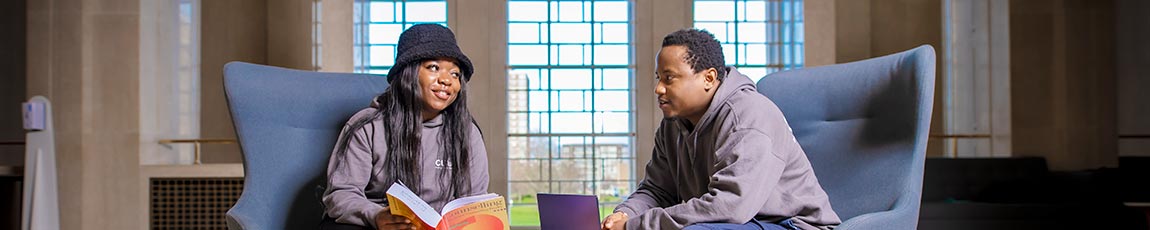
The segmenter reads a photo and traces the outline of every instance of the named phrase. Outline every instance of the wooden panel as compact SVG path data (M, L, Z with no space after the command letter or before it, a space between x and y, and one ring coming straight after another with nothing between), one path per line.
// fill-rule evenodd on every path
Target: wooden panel
M872 57L876 57L899 52L914 48L920 45L928 44L940 49L942 41L942 0L871 0L870 53Z
M1030 0L1011 1L1011 62L1014 151L1016 156L1045 156L1053 170L1074 170L1116 166L1115 90L1113 8L1113 1L1068 0L1064 1Z
M1018 0L1011 2L1010 8L1011 22L1011 68L1012 84L1016 86L1011 93L1014 109L1012 126L1015 136L1013 140L1014 145L1013 154L1017 156L1042 156L1064 147L1061 141L1049 142L1057 137L1048 126L1056 122L1053 115L1052 81L1053 69L1054 42L1053 5L1044 0Z
M836 49L835 42L836 38L835 19L835 5L836 1L830 0L803 0L804 8L803 14L804 26L804 44L805 42L804 54L806 67L811 67L824 65L835 64L836 58Z
M313 0L275 0L266 2L267 10L266 19L267 41L267 59L269 65L305 70L315 70L312 53L314 44L312 30L314 24L312 12Z
M235 139L235 133L227 107L223 87L223 65L231 61L241 61L267 65L268 44L267 25L267 6L265 0L202 0L201 21L201 138ZM204 145L202 159L206 163L240 163L242 158L238 145Z
M1074 144L1069 146L1069 156L1064 162L1071 168L1089 169L1101 167L1117 167L1116 114L1114 28L1113 0L1069 0L1065 6L1066 24L1066 53L1065 57L1068 117L1066 122L1068 126L1067 137Z
M850 1L836 1L835 6L835 25L836 31L835 35L836 63L843 63L862 60L874 57L871 52L872 36L871 10L872 0L854 0Z
M7 36L0 36L0 53L9 55L0 55L0 83L0 105L7 105L0 108L0 142L24 140L24 132L22 126L21 110L18 104L26 100L26 72L27 64L25 55L18 55L27 52L26 44L27 34L25 29L28 23L25 1L0 1L0 31L4 31ZM23 165L24 146L16 145L0 145L0 166L9 165Z
M1150 68L1150 45L1145 41L1150 41L1150 17L1144 12L1150 12L1150 1L1140 0L1115 0L1116 16L1116 46L1117 58L1116 62L1118 110L1117 121L1118 135L1150 135L1150 99L1150 90L1146 90L1150 87ZM1120 138L1118 154L1122 156L1150 156L1150 138Z
M353 48L353 19L354 15L353 8L354 0L326 0L322 1L321 24L321 54L319 62L320 66L318 71L329 72L352 72L354 55Z

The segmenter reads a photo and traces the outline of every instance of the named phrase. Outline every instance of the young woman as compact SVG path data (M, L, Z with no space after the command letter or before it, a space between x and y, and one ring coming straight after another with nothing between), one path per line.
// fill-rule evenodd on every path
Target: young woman
M350 118L343 130L329 160L327 186L323 199L326 217L321 225L321 229L413 229L412 220L391 214L387 205L385 192L395 182L403 183L439 212L448 201L461 197L487 193L488 178L486 153L481 134L468 109L466 85L473 72L472 64L459 48L454 35L448 28L435 24L420 24L412 27L402 33L398 42L395 64L387 76L390 84L387 90L373 100L371 106L360 111Z

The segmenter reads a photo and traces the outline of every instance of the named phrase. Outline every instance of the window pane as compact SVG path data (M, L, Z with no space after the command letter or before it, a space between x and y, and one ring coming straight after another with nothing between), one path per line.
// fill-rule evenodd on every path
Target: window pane
M591 181L592 169L591 161L587 159L552 159L551 162L552 165L551 170L552 180L565 181ZM569 152L568 154L584 154L582 153L570 153L569 151L583 151L578 144L576 145L566 145L561 147L561 152ZM574 183L572 184L580 188L572 188L578 190L582 190L584 185L583 183Z
M744 8L739 11L746 13L745 19L749 21L767 21L767 14L765 1L747 1Z
M369 42L373 44L396 44L399 36L403 30L403 26L398 24L373 24L368 26L369 32L368 31L369 38Z
M370 2L370 12L372 12L369 19L373 22L395 22L395 16L394 11L395 3L389 2Z
M736 45L734 44L721 44L722 49L723 49L725 60L725 64L730 65L735 65L738 58L737 59Z
M727 30L727 23L708 23L696 22L695 27L699 29L705 30L711 33L721 42L729 42Z
M528 114L528 133L551 133L550 126L550 113L544 112L539 112L531 111L533 112Z
M591 24L585 23L553 23L551 26L552 36L550 41L553 43L589 43L591 39Z
M532 72L528 71L514 71L509 74L508 85L508 90L527 90L529 85L528 81Z
M627 112L631 106L630 103L630 91L599 91L594 93L594 100L596 101L594 109L596 111L621 112Z
M596 157L603 158L629 158L631 150L632 138L619 136L600 136L594 138L594 141L600 149L609 149L610 151L601 150L596 153Z
M591 70L587 69L556 69L551 71L553 76L551 83L551 89L591 89Z
M604 22L627 22L629 15L627 11L629 10L627 2L617 1L610 1L606 2L602 1L594 2L594 15L595 21Z
M540 37L546 37L546 35L541 33L540 29L538 24L534 23L509 23L508 30L508 43L536 43L540 42Z
M628 69L604 69L603 72L603 89L629 89L631 82L630 73Z
M557 8L552 7L551 11L553 12L552 19L557 18L561 21L566 22L579 22L583 21L584 12L583 5L583 1L566 1L564 2L551 2L554 7L557 3Z
M509 133L522 134L528 133L528 122L527 124L528 117L526 112L509 112L508 115L509 116L508 131ZM520 154L517 156L522 157L525 153L526 149L521 149L513 148L509 147L509 153L516 154ZM523 108L518 108L514 109L508 109L514 111L523 111ZM509 143L517 143L515 140L509 140ZM509 157L516 157L516 155L509 155ZM522 92L511 92L514 93L524 93ZM515 144L508 144L513 145Z
M629 63L629 45L596 45L594 48L594 65L625 65Z
M555 45L551 47L557 48L558 62L559 65L581 65L585 64L586 58L584 58L585 52L583 45Z
M550 93L546 91L530 91L527 99L528 101L530 111L540 112L544 112L548 111L548 108L550 104L548 94Z
M512 158L510 161L510 167L509 180L514 181L536 181L546 179L542 177L547 175L548 165L545 159L528 159Z
M695 21L734 21L734 9L735 11L734 2L736 1L696 1L694 7L694 15Z
M582 91L560 91L559 99L558 100L560 108L559 110L562 111L576 112L584 110L585 99L591 99L586 97Z
M529 147L528 142L526 137L508 137L508 150L516 150L510 152L513 154L509 154L508 157L509 159L516 158L525 158L527 151ZM521 115L521 113L514 113L511 115Z
M406 3L405 10L405 15L406 21L420 23L437 23L446 21L446 10L446 2L418 2L410 1Z
M547 46L541 45L509 45L508 50L509 65L546 65L548 54Z
M597 117L600 120L597 122L596 133L625 133L630 131L630 114L625 112L606 112L604 113L599 113Z
M631 159L602 159L597 162L599 167L600 172L595 173L601 177L597 179L608 180L630 180Z
M548 9L547 2L543 1L510 1L508 11L508 20L513 22L522 21L528 21L537 22L546 21L548 17Z
M571 134L582 133L590 133L593 127L592 118L592 113L588 112L580 112L578 113L552 113L551 115L552 119L563 122L557 122L552 124L552 132L557 133L567 133Z
M381 45L377 46L371 46L369 49L371 57L371 65L376 66L389 66L393 65L394 61L395 51L395 47L386 45Z
M626 179L621 181L608 180L602 184L603 189L596 190L599 197L599 201L600 205L605 206L609 212L620 203L634 191L634 186L630 183L630 179ZM623 167L629 167L631 163L627 163L626 166L620 166ZM633 171L633 169L624 169L629 171Z
M627 23L605 23L602 25L602 29L601 33L603 38L600 42L609 43L629 43L629 38L630 32Z
M747 44L745 50L746 48L746 58L744 63L748 65L766 65L767 63L766 59L767 53L767 45L763 44Z
M766 23L756 22L744 22L737 24L737 42L744 43L761 43L766 42L766 38L765 34L767 34L766 29Z

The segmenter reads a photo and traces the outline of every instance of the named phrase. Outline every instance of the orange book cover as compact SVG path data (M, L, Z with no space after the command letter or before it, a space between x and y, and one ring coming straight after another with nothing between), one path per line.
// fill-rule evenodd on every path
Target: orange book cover
M402 184L396 183L391 186L387 192L387 197L389 204L389 208L392 214L406 217L416 222L416 230L509 230L508 214L505 199L497 194L492 193L455 199L447 203L444 207L442 213L437 212L429 205Z

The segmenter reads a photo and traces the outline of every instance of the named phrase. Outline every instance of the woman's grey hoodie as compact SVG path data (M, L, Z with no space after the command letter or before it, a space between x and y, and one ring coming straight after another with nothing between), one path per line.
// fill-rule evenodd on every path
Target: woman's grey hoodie
M339 223L353 224L375 228L375 216L386 207L386 192L392 183L384 181L384 162L388 154L385 135L391 130L385 126L382 120L377 118L354 132L345 154L335 154L339 151L334 149L327 168L328 182L323 199L325 214ZM442 129L443 117L440 115L422 124L421 141L418 168L422 173L420 186L410 188L439 212L448 201L459 197L443 198L444 194L447 190L442 183L451 181L447 178L440 178L439 175L451 175L441 170L449 170L452 166L440 158L438 139ZM487 153L478 127L472 125L469 133L470 169L467 174L470 178L471 193L464 196L478 195L487 193L489 179ZM380 106L373 101L371 107L363 109L352 116L344 127L343 132L348 132L348 127L351 123L376 112Z

